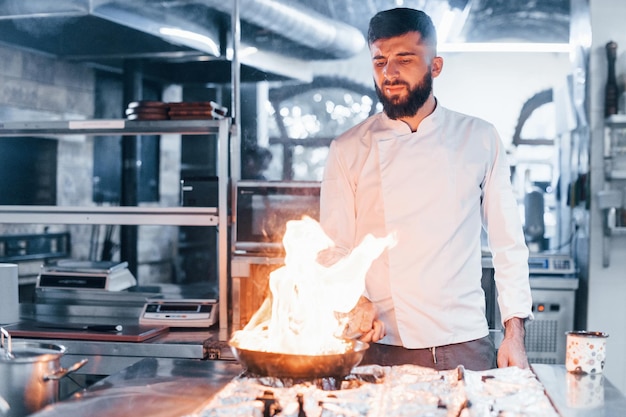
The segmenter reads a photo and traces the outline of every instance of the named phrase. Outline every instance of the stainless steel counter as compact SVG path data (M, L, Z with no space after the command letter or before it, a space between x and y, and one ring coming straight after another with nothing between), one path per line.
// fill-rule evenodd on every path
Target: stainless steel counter
M49 406L32 415L39 417L98 417L102 416L131 417L178 417L199 412L209 399L243 370L237 362L223 361L159 358L145 358L123 370L100 381L69 399Z
M63 345L67 349L65 354L61 359L61 365L67 367L83 359L88 359L88 363L76 373L78 374L106 376L114 374L147 357L158 358L193 359L222 358L220 359L235 360L226 341L228 337L216 325L208 329L204 328L171 329L166 333L147 340L143 342L99 341L59 338L29 338L41 342ZM109 324L113 321L117 324L128 325L136 325L140 313L135 306L129 307L123 304L116 309L109 306L101 308L103 314L87 317L86 312L97 307L82 305L69 307L86 309L80 314L72 314L62 309L62 305L21 304L21 319L26 320L71 324L80 323Z
M27 339L43 343L50 343L63 346L67 349L61 360L61 365L66 368L83 359L88 359L88 363L75 373L77 374L106 376L114 374L147 357L153 358L194 359L202 360L210 358L230 360L235 360L226 342L220 341L218 336L219 330L215 329L181 330L171 329L166 333L141 342L104 341L80 340L76 339L32 338ZM15 341L21 339L14 336Z
M239 363L230 361L206 361L183 359L146 358L121 371L98 382L85 391L75 395L70 399L52 405L33 415L33 417L100 416L134 417L139 416L159 417L188 415L202 410L204 405L223 387L242 371ZM599 379L578 381L565 371L564 366L535 364L533 369L562 417L623 417L626 413L626 397L601 375ZM595 387L590 389L590 384Z
M533 370L544 386L554 405L562 417L621 417L626 416L626 397L603 375L575 375L567 372L564 365L532 364Z

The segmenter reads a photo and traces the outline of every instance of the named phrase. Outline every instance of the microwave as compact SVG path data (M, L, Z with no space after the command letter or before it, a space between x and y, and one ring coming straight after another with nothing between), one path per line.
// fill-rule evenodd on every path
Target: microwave
M271 181L250 181L238 181L235 186L234 201L234 211L236 215L233 225L233 241L235 253L244 254L271 254L284 252L282 241L286 228L286 223L290 220L297 220L307 216L319 221L320 192L320 182L312 181L291 181L287 182Z

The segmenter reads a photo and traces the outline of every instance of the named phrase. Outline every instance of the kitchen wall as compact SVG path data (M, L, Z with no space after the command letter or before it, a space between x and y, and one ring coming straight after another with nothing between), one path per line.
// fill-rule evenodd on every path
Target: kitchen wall
M605 268L602 263L602 219L594 197L591 201L591 209L588 316L587 324L588 330L603 331L610 333L607 347L606 376L626 394L626 328L624 324L626 320L626 261L626 237L612 237L610 252L610 266ZM603 168L604 106L604 89L607 73L607 64L605 46L608 41L612 40L618 43L618 55L617 70L618 76L626 77L626 32L623 27L626 20L626 2L617 2L613 0L590 0L592 36L589 71L590 75L588 88L590 125L592 134L590 159L591 171L591 191L592 197L605 186Z
M444 70L435 83L436 94L444 106L488 120L496 126L505 144L510 144L523 104L536 93L565 83L570 67L568 55L561 53L443 53L444 61ZM554 133L553 126L546 126L545 133L547 137Z
M94 71L82 65L60 61L44 55L15 49L11 47L0 45L0 120L43 120L84 119L92 116L94 109ZM64 205L78 205L87 203L91 196L91 183L92 159L91 142L83 138L66 138L58 141L57 189L57 203ZM89 230L81 225L74 226L17 224L13 225L0 224L0 233L13 235L63 231L71 231L74 236L73 243L76 248L88 249ZM39 273L40 262L20 263L20 275L30 275Z
M12 107L14 111L33 112L39 112L51 118L69 117L82 118L92 116L94 109L94 71L84 66L54 59L45 55L16 50L8 46L0 45L0 103L2 119L10 118L11 113L7 113Z
M79 120L93 118L96 111L96 72L88 66L56 59L45 55L0 44L0 121ZM58 142L57 181L57 206L88 206L94 204L92 200L93 150L93 137L73 136L49 138ZM176 227L145 226L140 228L139 244L138 248L142 285L154 282L170 282L174 268L172 259L177 249L178 231ZM104 226L79 225L13 224L0 224L0 235L40 234L47 232L70 232L72 241L72 258L89 260L96 230L100 232L96 245L101 245L105 233ZM159 184L162 204L178 205L180 161L180 135L164 135L161 148L162 179ZM39 273L41 260L20 263L20 277L31 278ZM181 93L175 86L164 91L164 101L180 101ZM118 118L122 113L122 103L118 103L119 113Z

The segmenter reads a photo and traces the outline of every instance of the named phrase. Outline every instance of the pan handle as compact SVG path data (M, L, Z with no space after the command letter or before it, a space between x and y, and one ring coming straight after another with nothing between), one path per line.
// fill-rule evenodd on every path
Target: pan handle
M44 382L51 380L59 380L71 373L76 371L84 366L88 361L88 359L84 359L80 361L67 368L62 368L53 372L52 374L46 375L43 378Z
M4 350L4 354L6 358L11 359L14 357L12 351L12 342L10 333L4 328L0 326L0 348ZM6 338L6 343L5 341Z

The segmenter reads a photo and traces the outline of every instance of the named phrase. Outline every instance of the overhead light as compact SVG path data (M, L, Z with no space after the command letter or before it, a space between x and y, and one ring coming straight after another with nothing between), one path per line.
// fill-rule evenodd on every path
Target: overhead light
M220 56L220 51L218 46L214 40L207 36L194 32L173 27L159 27L159 33L165 37L173 38L173 40L180 39L187 41L185 44L189 45L189 41L197 44L197 49L210 53L218 57Z
M295 58L291 58L274 51L259 49L242 41L239 46L238 55L241 63L260 70L298 80L309 84L314 79L310 61ZM226 52L232 59L233 50L229 48Z
M437 48L438 52L517 52L540 53L569 53L571 49L569 43L530 43L514 42L512 43L446 43L440 44Z
M258 48L253 46L242 46L238 51L238 55L240 58L244 58L251 55L255 54L259 52ZM226 51L226 55L227 59L232 60L234 55L234 53L233 48L228 47Z

